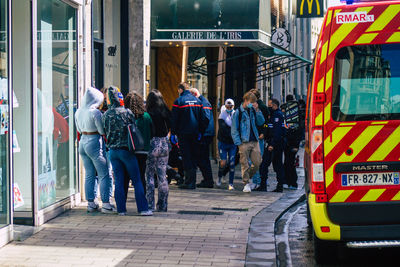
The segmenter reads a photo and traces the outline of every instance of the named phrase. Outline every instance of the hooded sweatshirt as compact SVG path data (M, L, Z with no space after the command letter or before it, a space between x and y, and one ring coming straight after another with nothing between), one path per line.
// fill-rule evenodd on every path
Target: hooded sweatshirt
M86 132L97 132L101 135L105 135L104 128L102 122L102 113L98 108L103 102L104 98L103 93L96 89L89 86L86 91L83 98L82 105L76 112L75 117L76 126L79 133Z
M233 140L231 134L231 128L233 115L235 111L232 108L232 112L230 114L226 111L226 107L222 105L221 109L221 113L220 113L218 122L219 124L218 136L218 140L226 144L233 144Z
M106 146L110 149L128 149L128 135L127 126L130 124L135 123L135 118L133 113L128 109L124 108L123 96L118 88L111 86L107 91L108 100L107 98L108 109L103 116L103 123L105 130L106 137L107 141Z

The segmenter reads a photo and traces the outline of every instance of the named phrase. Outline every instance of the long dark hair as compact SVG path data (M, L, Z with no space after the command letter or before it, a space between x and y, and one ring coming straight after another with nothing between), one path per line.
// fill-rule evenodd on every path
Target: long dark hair
M167 118L170 116L170 112L160 91L156 89L154 89L148 94L146 102L146 108L148 113L153 115L157 114L161 114L163 118Z

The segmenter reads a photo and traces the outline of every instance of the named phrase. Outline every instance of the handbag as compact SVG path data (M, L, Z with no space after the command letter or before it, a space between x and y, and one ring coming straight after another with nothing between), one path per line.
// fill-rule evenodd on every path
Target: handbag
M127 125L128 131L128 147L130 152L136 152L143 151L144 149L144 139L142 134L138 128L135 123L134 123Z

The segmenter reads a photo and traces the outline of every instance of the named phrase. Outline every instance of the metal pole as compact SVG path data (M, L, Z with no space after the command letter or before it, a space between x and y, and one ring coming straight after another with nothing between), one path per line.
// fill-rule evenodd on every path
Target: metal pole
M182 57L182 65L181 74L182 72L181 78L181 82L186 82L187 78L187 74L188 56L188 52L189 48L185 45L183 46Z

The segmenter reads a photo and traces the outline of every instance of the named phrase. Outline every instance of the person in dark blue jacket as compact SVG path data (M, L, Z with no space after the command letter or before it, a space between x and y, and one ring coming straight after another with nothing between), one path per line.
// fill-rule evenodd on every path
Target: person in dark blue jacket
M268 145L266 151L264 151L262 162L260 168L261 182L259 191L267 191L266 184L268 177L268 168L272 162L274 170L277 175L277 179L278 183L276 189L272 192L283 192L283 184L285 183L283 166L282 159L284 146L284 142L286 131L284 117L283 113L279 110L279 101L275 99L271 99L272 113L268 122L268 131L266 131L266 136Z
M202 95L200 93L196 88L191 88L190 91L192 94L202 102L204 113L206 117L209 121L207 128L202 136L199 141L199 149L197 152L197 165L201 171L203 176L203 180L196 186L202 188L213 188L214 184L211 165L210 158L210 151L209 149L215 135L214 122L212 107L209 101Z
M179 139L179 144L183 159L185 174L185 183L179 187L182 189L195 189L196 185L196 174L197 162L196 158L199 147L199 141L204 134L209 122L205 114L201 101L191 94L187 83L182 83L178 85L178 91L180 95L174 102L172 110L171 141L176 144Z

